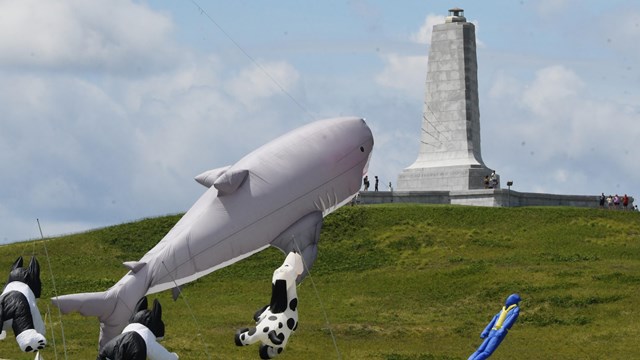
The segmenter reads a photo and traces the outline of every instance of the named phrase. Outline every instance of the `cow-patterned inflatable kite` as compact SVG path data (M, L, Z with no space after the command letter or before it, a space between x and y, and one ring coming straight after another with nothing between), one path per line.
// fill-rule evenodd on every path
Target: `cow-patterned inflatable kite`
M304 270L302 258L298 253L290 252L286 258L282 266L274 271L272 281L272 295L270 304L257 311L254 316L257 325L251 329L245 328L237 331L235 337L236 346L244 346L261 341L259 352L261 359L272 359L283 351L289 338L296 329L298 324L298 313L297 308L298 302L296 290L296 279Z

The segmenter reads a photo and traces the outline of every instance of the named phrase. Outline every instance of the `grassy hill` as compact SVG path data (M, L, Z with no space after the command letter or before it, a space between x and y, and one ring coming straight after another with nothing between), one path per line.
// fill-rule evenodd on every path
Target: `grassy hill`
M319 257L311 274L299 287L300 325L280 359L370 359L405 360L466 359L481 342L479 334L510 293L518 292L522 297L520 318L492 359L640 359L640 294L640 213L574 208L490 208L396 204L390 205L345 207L326 218L321 237ZM269 301L271 275L284 259L279 251L270 248L236 264L216 272L184 287L184 296L173 302L169 291L150 296L161 300L167 333L163 344L184 359L258 359L258 346L239 348L232 342L235 329L251 326L254 311ZM180 216L165 216L73 235L41 241L0 246L0 268L7 272L16 256L36 254L42 266L43 294L38 306L54 326L55 352L50 327L48 337L51 346L43 352L44 359L65 358L58 312L48 300L54 293L52 278L59 294L105 290L126 274L121 262L138 259L166 234ZM98 320L75 315L62 315L67 359L95 359L98 330ZM12 333L0 345L0 358L34 359L19 352Z

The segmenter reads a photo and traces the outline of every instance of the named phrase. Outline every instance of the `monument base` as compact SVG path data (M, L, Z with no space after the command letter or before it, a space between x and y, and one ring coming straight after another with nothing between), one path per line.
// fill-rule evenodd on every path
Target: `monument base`
M363 204L406 203L443 204L495 207L547 206L564 206L594 208L599 208L599 195L569 195L542 193L534 193L520 192L508 189L484 189L482 190L454 191L384 191L376 192L372 191L360 192L354 203ZM630 197L628 209L634 210L634 199Z
M461 165L459 166L425 167L404 169L399 176L396 188L399 191L455 191L485 189L485 177L491 175L493 171L485 166L481 165ZM500 189L500 184L499 177L497 174L497 185L489 185L496 189Z

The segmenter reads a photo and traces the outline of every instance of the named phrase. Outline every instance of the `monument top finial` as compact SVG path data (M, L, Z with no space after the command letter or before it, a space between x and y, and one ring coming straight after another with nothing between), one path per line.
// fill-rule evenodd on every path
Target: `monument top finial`
M450 15L445 18L445 22L449 23L452 22L466 22L466 18L464 16L464 10L460 8L456 7L455 8L449 9L449 14Z

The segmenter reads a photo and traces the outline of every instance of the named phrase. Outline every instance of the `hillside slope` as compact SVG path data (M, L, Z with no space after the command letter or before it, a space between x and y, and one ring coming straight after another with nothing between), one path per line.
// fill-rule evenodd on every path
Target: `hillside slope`
M492 359L640 359L640 321L638 288L640 284L640 217L638 213L572 208L488 208L399 204L389 205L345 207L326 218L321 237L319 257L311 275L299 286L300 325L280 359L371 359L404 360L466 359L481 342L480 333L510 293L518 292L522 297L520 318ZM126 273L121 262L138 259L167 233L180 216L165 216L54 239L40 241L0 246L0 266L7 273L16 256L36 254L42 266L43 296L38 305L55 330L42 357L71 359L95 359L98 330L97 319L71 315L60 316L48 299L54 295L53 279L58 294L106 290ZM232 343L235 329L250 326L253 312L270 300L271 275L284 259L278 250L269 249L185 286L182 297L173 303L169 292L152 295L162 301L166 332L164 345L183 359L258 359L258 346L238 348ZM0 345L0 358L33 359L19 351L12 333ZM64 329L65 340L63 345L60 318Z

